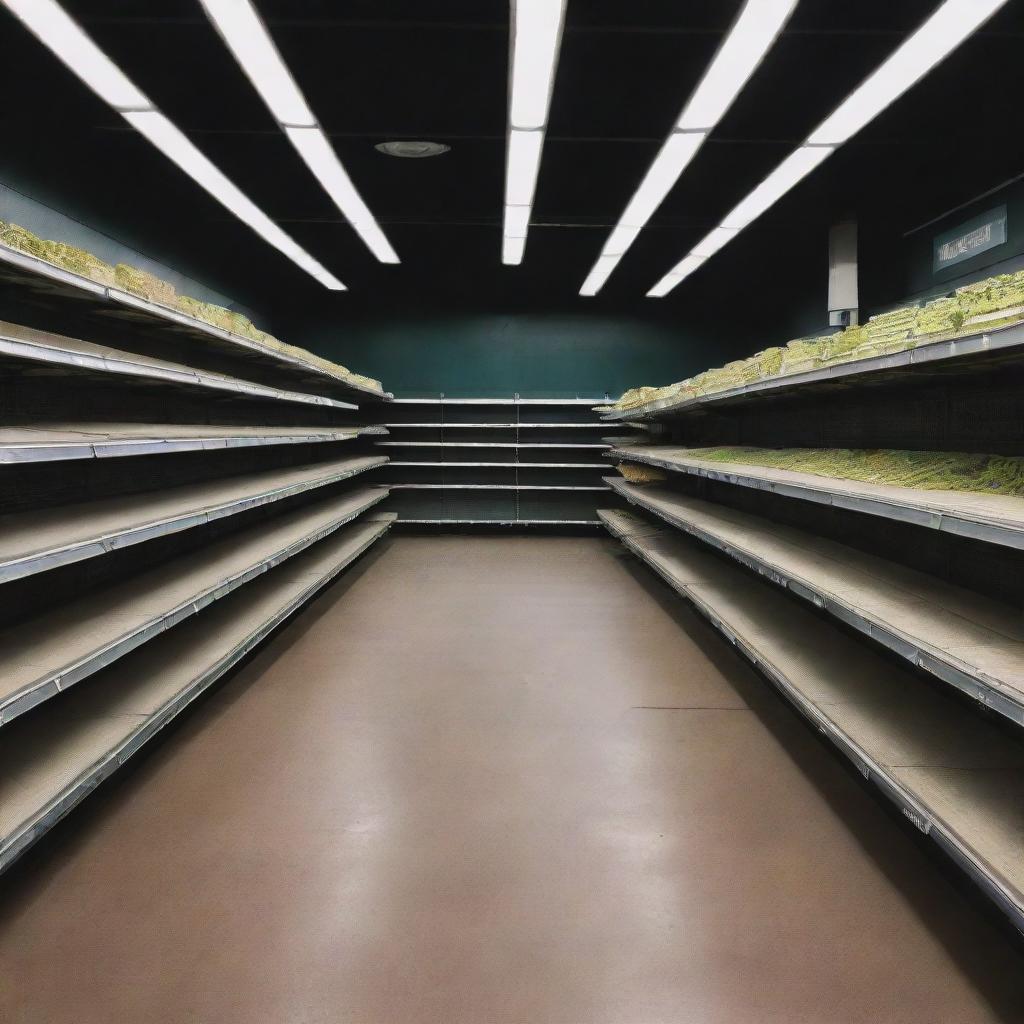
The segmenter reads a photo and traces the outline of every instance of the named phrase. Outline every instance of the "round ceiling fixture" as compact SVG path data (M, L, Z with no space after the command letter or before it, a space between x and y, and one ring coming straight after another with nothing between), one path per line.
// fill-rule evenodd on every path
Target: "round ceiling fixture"
M437 156L449 151L451 147L443 143L421 140L397 140L383 142L375 145L376 150L387 155L403 158L421 158Z

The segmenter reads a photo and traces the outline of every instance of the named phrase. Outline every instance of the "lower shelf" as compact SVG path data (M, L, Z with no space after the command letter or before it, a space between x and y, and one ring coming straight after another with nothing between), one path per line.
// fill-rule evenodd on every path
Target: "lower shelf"
M398 524L427 525L480 525L508 527L513 526L592 526L597 527L602 525L601 520L543 519L475 519L443 518L427 519L404 518L397 520Z
M94 589L67 604L59 603L42 615L0 631L0 726L72 687L241 586L348 523L385 498L388 492L365 486L297 508L273 520L261 522L193 552L106 588Z
M358 520L207 609L67 693L17 720L5 729L0 752L0 872L152 738L181 711L388 530L395 517L378 514Z
M1019 610L933 576L807 531L659 486L635 486L610 476L607 480L618 494L682 531L719 550L893 651L899 656L1024 727L1024 639Z
M1000 907L1019 930L1024 931L1024 776L1024 751L1002 727L965 709L961 702L815 614L680 534L627 513L599 510L606 527L684 597L750 660L835 747L923 833L936 842Z
M390 483L379 486L384 486L394 490L490 490L525 491L608 491L612 489L609 485L591 486L551 485L480 484L413 483L412 483Z

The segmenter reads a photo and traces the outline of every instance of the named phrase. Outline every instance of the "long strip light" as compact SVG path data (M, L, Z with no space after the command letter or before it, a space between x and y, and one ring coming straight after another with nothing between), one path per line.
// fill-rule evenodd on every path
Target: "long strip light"
M208 193L271 245L330 290L344 290L345 286L280 228L199 151L183 133L165 117L92 40L55 0L0 0L59 59L91 89Z
M594 296L599 292L619 261L670 191L713 129L728 110L782 30L796 5L797 0L747 0L697 86L689 98L672 130L625 209L580 290L582 296Z
M522 261L536 186L565 14L566 0L510 0L512 18L509 101L502 262L514 266Z
M928 19L910 36L857 88L763 181L726 215L719 226L703 239L647 293L648 297L663 297L700 266L710 256L762 214L844 143L900 97L961 44L1005 4L1008 0L945 0Z
M399 258L336 155L274 43L268 30L250 0L201 0L207 15L244 72L286 134L296 151L346 219L379 261L397 265Z

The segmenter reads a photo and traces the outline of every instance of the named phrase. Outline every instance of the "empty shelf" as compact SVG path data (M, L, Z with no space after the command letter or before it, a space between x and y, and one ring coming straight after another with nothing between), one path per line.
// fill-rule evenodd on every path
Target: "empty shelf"
M500 526L600 526L601 520L540 519L491 519L441 518L429 519L399 518L398 523L418 525L477 525Z
M63 292L72 296L77 307L90 300L96 303L102 313L108 316L114 314L137 323L150 324L162 332L173 331L186 334L208 348L213 348L236 357L243 356L280 375L283 371L303 384L331 387L360 400L386 400L389 396L380 390L363 384L292 351L277 349L210 324L181 312L118 289L108 287L0 243L0 260L3 276L31 286L38 285L52 303L55 294Z
M675 471L910 523L950 533L1024 550L1024 498L973 492L923 489L865 482L781 469L700 459L685 448L652 446L638 449L623 446L609 453L610 457L645 463Z
M480 490L550 491L607 491L612 489L608 486L533 485L493 484L457 484L435 483L395 483L383 485L394 490L427 489Z
M608 421L665 419L712 405L768 398L778 395L791 396L794 390L866 383L896 379L912 379L914 375L929 367L948 372L953 368L943 364L987 363L994 366L1000 359L1019 358L1024 339L1024 325L1014 324L987 332L930 342L896 352L842 362L814 369L761 379L750 383L691 398L672 397L655 400L634 408L606 413L601 418Z
M0 754L0 871L5 868L206 689L384 533L395 517L379 514L350 525L158 639L48 707L40 708L5 729Z
M265 471L163 490L12 514L0 518L0 582L13 580L186 529L349 478L388 461L383 457L356 456L310 465Z
M203 388L232 393L237 396L316 405L345 409L357 409L356 405L321 396L287 391L170 362L130 353L80 340L0 322L0 357L61 368L74 372L91 372L118 376L129 380Z
M544 449L548 448L563 449L589 449L604 450L609 449L609 445L598 443L591 444L581 443L537 442L457 442L435 441L377 441L376 446L447 448L534 448Z
M795 602L780 600L770 587L752 582L747 574L674 532L621 513L598 511L609 529L694 606L750 660L837 749L923 833L931 838L993 898L1018 929L1024 929L1024 759L1020 744L984 717L966 714L962 705Z
M793 592L939 678L1019 724L1024 724L1024 630L1019 611L925 574L805 532L723 506L678 494L666 488L630 485L618 478L605 479L619 494Z
M601 463L536 463L514 462L450 462L406 461L389 460L388 465L403 467L477 468L546 469L591 469L608 470L607 464Z
M363 434L383 434L387 431L378 427L293 427L110 423L47 423L0 428L0 464L24 463L132 456L259 446L347 441Z
M0 724L5 723L105 667L275 565L317 541L385 498L388 492L377 488L362 488L342 496L325 499L223 539L175 561L83 597L0 633Z

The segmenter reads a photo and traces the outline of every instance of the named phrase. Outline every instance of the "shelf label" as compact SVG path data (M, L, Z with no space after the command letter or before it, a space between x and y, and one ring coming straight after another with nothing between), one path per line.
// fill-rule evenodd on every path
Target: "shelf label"
M933 241L933 273L958 264L1006 242L1007 238L1007 209L1005 204L977 216L949 231L937 236Z

